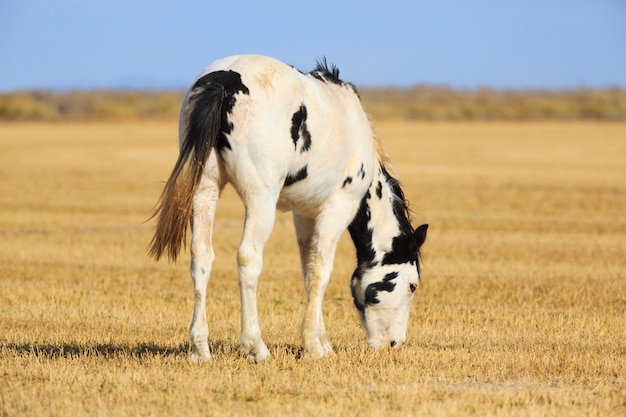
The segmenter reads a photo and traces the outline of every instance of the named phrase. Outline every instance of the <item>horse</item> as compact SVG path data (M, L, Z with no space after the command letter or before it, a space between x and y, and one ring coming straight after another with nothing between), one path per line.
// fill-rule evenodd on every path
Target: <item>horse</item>
M149 247L149 255L158 261L165 254L170 261L176 261L182 245L186 245L187 223L191 228L190 272L194 288L194 310L189 332L192 363L202 363L211 360L206 312L206 290L215 256L212 243L215 212L221 192L227 183L232 185L242 200L245 208L243 235L236 254L241 303L240 351L254 362L266 360L271 355L262 337L258 316L256 291L263 264L263 249L272 231L277 210L292 211L306 295L306 306L301 329L304 358L319 358L334 355L333 348L328 339L322 312L323 296L331 275L336 248L341 235L347 228L355 246L357 266L350 280L351 294L369 345L375 349L400 349L405 342L411 303L420 281L420 249L426 238L428 224L412 228L408 204L398 181L392 176L388 155L377 138L354 85L339 79L339 69L322 58L313 71L306 73L273 58L255 55L236 55L217 60L204 69L187 92L181 107L179 122L179 156L154 210L153 217L157 217L156 229Z

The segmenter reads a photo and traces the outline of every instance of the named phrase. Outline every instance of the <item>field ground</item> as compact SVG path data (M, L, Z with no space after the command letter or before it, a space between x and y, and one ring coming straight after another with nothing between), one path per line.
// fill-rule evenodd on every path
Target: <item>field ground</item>
M626 123L379 123L376 129L389 150L415 214L413 223L429 222L430 230L424 249L423 283L413 306L406 348L400 353L374 352L367 348L348 289L355 253L346 233L341 243L325 301L326 324L338 356L316 362L299 360L299 332L304 296L290 214L280 214L267 250L259 292L261 325L273 359L257 366L238 355L239 301L234 257L242 226L242 206L230 188L225 191L218 213L215 242L217 258L209 288L208 310L214 361L201 367L189 364L187 336L193 301L186 253L178 264L154 263L145 256L154 222L145 223L178 154L175 122L146 123L0 124L0 415L390 415L493 415L624 416L626 407Z

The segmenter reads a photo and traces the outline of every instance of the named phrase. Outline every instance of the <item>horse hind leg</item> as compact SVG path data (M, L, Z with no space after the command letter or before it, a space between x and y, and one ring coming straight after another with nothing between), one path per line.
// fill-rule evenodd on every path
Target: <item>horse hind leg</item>
M212 265L215 257L212 245L212 236L215 213L220 194L224 184L220 183L218 178L204 176L193 199L193 214L191 220L192 237L190 250L191 254L190 272L194 287L194 309L190 329L191 352L190 360L197 364L209 361L211 357L208 341L209 332L206 311L206 294L207 286L211 273Z

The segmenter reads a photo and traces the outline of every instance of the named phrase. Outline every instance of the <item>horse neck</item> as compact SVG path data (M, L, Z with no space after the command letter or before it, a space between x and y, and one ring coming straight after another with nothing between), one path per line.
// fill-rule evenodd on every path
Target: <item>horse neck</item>
M386 254L394 250L394 242L398 237L411 236L412 230L404 196L397 181L387 171L384 166L380 165L377 173L362 200L357 214L348 229L350 233L357 252L357 258L359 266L366 265L374 265L382 262Z

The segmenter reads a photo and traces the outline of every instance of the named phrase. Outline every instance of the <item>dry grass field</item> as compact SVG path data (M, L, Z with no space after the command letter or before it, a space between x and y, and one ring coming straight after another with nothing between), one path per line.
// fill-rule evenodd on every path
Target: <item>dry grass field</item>
M349 281L356 258L347 232L341 243L325 301L326 325L338 355L317 362L299 359L299 327L305 301L290 214L280 214L267 250L259 291L261 327L273 358L268 363L252 364L238 354L239 300L234 257L242 229L242 206L230 188L226 190L218 211L215 242L217 259L209 286L208 312L214 361L199 367L189 363L187 337L193 302L186 253L178 264L154 263L145 256L154 223L146 222L177 155L176 123L0 124L0 415L116 415L337 415L626 416L626 123L412 123L388 121L377 124L377 131L389 150L414 212L414 223L428 222L431 228L424 248L423 281L412 308L407 344L402 352L373 352L367 346L350 296Z

